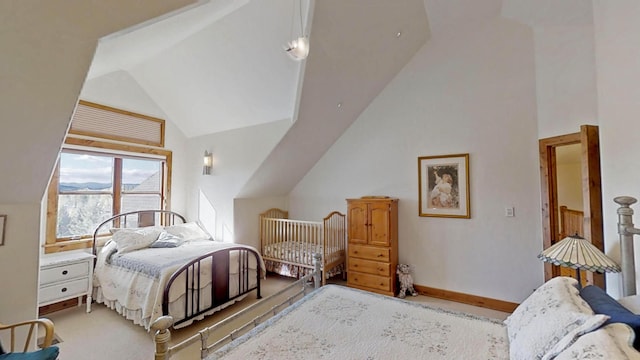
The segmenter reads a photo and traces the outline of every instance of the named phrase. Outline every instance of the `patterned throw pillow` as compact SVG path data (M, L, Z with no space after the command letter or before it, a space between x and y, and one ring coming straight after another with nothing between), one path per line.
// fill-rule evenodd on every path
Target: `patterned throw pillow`
M609 317L604 315L594 315L593 311L579 295L577 280L567 277L557 277L548 281L539 288L519 305L516 309L505 321L510 343L510 356L511 360L551 359L572 343L576 338L601 326Z
M640 349L640 325L640 315L635 314L626 308L620 303L607 294L603 289L593 285L589 285L580 289L580 295L588 304L596 314L603 314L608 316L611 318L604 324L606 325L613 323L624 323L630 326L635 331L637 335L634 341L634 346L636 349Z
M177 236L171 234L165 231L161 232L156 241L155 241L148 247L153 248L173 248L182 245L185 241L181 238Z
M145 227L143 228L124 228L116 232L112 236L112 241L116 243L116 247L119 254L121 254L140 249L145 248L152 244L158 237L162 231L162 227Z
M581 336L570 346L558 355L554 360L596 359L617 359L640 360L640 353L630 345L634 336L634 332L628 325L620 323L614 323L605 326L597 330Z

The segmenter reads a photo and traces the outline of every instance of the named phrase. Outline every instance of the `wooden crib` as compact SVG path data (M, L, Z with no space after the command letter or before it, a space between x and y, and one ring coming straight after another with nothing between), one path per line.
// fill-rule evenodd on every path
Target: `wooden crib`
M340 274L345 278L346 264L346 216L339 212L335 211L326 216L321 222L293 220L288 219L288 212L277 208L271 208L260 215L260 230L261 250L267 271L273 272L286 276L299 278L313 271L313 253L318 253L320 256L322 276L322 285L326 283L327 278Z

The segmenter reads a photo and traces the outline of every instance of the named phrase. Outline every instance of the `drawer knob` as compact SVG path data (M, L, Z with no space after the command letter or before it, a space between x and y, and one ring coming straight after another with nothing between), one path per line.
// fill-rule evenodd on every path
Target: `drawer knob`
M64 270L63 272L62 270L62 275L67 275L68 274L68 270Z
M61 292L66 292L67 290L67 288L65 287L61 289Z

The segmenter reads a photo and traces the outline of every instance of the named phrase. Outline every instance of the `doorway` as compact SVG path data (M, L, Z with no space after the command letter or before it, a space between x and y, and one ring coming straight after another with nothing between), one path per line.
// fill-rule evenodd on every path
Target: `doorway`
M598 126L582 125L579 132L539 140L542 202L543 250L560 241L565 236L577 232L604 253L602 213L602 204L599 141ZM565 183L559 185L559 181L568 181L563 169L564 163L559 163L568 153L575 153L569 146L574 146L580 159L579 191L582 195L581 203L582 209L571 209L567 204L560 203L569 201L567 193L572 186ZM544 265L545 281L557 276L575 276L575 271L563 269L561 267L546 263ZM605 275L589 272L583 272L584 285L593 284L605 289ZM578 202L574 200L570 207L576 207L580 206ZM580 218L581 225L575 221ZM574 210L567 213L566 210Z

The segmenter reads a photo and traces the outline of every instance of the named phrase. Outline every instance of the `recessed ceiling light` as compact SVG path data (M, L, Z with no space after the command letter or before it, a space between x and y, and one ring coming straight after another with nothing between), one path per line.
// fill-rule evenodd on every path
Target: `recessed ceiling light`
M396 33L396 37L399 38L400 38L402 34L403 33L399 31Z
M342 102L340 102L337 104L337 108L340 109L342 106Z

